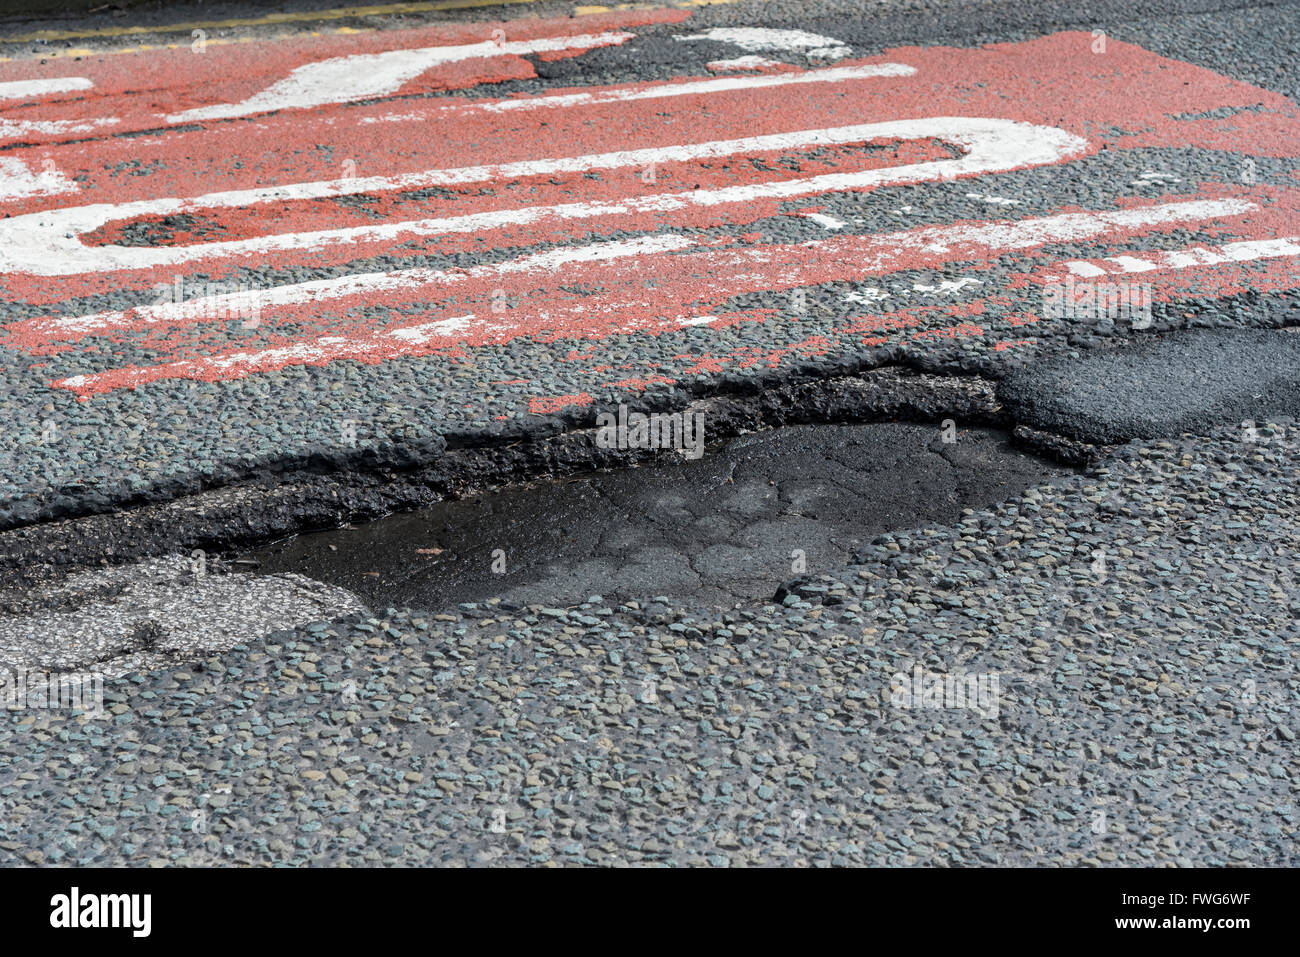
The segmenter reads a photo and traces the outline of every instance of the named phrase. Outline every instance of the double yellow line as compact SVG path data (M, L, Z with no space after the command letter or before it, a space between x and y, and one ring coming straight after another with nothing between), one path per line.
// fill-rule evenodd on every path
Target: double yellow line
M261 26L300 22L311 22L410 13L434 12L496 6L538 3L544 0L477 0L438 0L438 2L411 2L355 6L319 11L306 11L290 13L276 13L258 17L179 23L155 26L110 27L82 30L44 30L11 37L0 36L0 43L23 43L93 38L124 37L175 32L190 33L194 30L206 30L232 27Z
M15 36L0 36L0 47L38 42L114 38L215 30L226 28L269 26L298 23L313 23L378 16L538 4L547 0L430 0L430 2L408 2L351 6L318 11L268 14L264 16L146 26L107 27L81 30L43 30ZM690 8L732 3L737 0L642 0L608 5L578 5L573 8L573 14L578 16L639 8ZM109 49L81 47L40 50L38 55L45 59L86 57L188 46L187 41ZM209 38L204 41L210 45L253 42L263 37L236 37L232 38ZM325 31L311 31L310 35L369 32L369 28L340 27ZM0 56L0 62L14 60L9 56Z

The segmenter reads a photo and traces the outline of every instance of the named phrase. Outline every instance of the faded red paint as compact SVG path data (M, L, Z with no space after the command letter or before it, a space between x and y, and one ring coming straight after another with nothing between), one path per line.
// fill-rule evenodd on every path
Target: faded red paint
M584 392L553 397L536 397L530 400L529 411L535 414L551 414L570 406L586 406L592 404L594 398L589 394Z
M905 48L835 66L890 62L913 66L917 74L501 112L493 99L411 98L416 94L531 75L529 62L513 55L450 64L408 83L401 98L175 126L159 122L158 114L249 97L312 59L392 49L394 33L169 52L106 58L94 63L0 64L0 80L75 74L93 78L96 90L6 110L6 120L84 119L99 112L122 120L112 131L77 138L53 134L6 153L39 168L45 158L80 185L78 194L11 199L3 208L10 216L90 203L117 203L341 178L345 159L364 177L650 148L931 116L995 117L1053 126L1087 139L1089 151L1186 146L1280 157L1300 154L1300 110L1287 98L1111 40L1104 55L1092 55L1090 34L1071 33L979 49ZM584 340L568 357L632 390L663 379L603 363L600 341L625 332L665 333L697 320L713 330L749 322L798 321L790 309L727 311L731 297L957 264L978 279L1004 252L956 242L939 251L911 242L926 226L886 237L834 232L816 243L770 244L750 225L769 216L821 213L825 208L802 197L487 228L473 233L399 237L306 249L217 256L178 266L56 277L10 274L0 279L0 296L50 308L50 317L9 322L4 343L35 356L86 350L86 379L58 385L83 396L173 378L220 380L302 364L347 360L376 363L402 356L464 357L474 348L521 338ZM87 245L112 245L144 226L170 231L158 244L173 246L569 203L587 203L927 162L953 155L947 143L919 140L798 149L657 164L651 180L633 168L485 179L436 191L390 190L368 193L368 200L285 200L235 208L193 209L179 226L160 216L114 221L83 236ZM110 329L71 332L56 323L70 298L121 289L145 289L183 273L218 280L249 267L337 267L378 256L401 260L437 254L508 251L541 244L589 244L618 233L652 234L679 228L721 229L687 250L568 265L556 274L508 274L263 309L245 344L232 343L227 321L197 317L156 325L134 310ZM1174 232L1216 242L1300 233L1300 191L1233 182L1236 169L1225 169L1224 182L1198 184L1196 194L1156 197L1161 187L1115 184L1120 209L1205 198L1242 197L1260 208L1209 222L1116 230L1100 242L1094 262L1145 235L1153 249L1179 247ZM912 306L852 317L835 330L868 346L985 335L984 311L1013 307L991 287L981 299L954 307ZM575 19L436 27L396 35L402 48L483 41L503 27L511 39L598 33L682 20L686 13L636 11ZM1160 299L1296 287L1299 281L1293 259L1142 273ZM810 338L774 353L718 352L703 338L694 370L701 373L827 353L833 342ZM1002 286L1027 290L1062 277L1062 258L1050 245L1016 251L1025 267ZM449 340L395 340L393 331L468 314L474 321ZM126 340L160 357L153 364L113 366L112 342ZM970 226L1010 216L1005 209L972 204ZM652 83L548 92L637 94ZM322 340L343 339L303 358L283 351ZM552 411L583 397L537 398L534 411ZM1015 327L1036 322L1034 315L1016 311L1001 320ZM115 135L133 129L159 130L141 138ZM996 192L996 176L971 187ZM1225 118L1205 114L1225 107L1240 110ZM998 351L1033 340L1002 340ZM917 329L941 316L942 329Z

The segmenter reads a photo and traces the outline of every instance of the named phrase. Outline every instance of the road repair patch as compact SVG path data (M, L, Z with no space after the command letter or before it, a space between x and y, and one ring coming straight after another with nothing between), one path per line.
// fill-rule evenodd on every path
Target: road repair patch
M1255 420L1280 416L1300 417L1300 337L1290 330L1196 330L1120 347L1049 360L1012 374L1001 385L999 396L1012 406L1017 422L1093 444L1114 444L1136 438L1156 438L1188 432L1204 433L1223 422L1240 422L1248 431Z

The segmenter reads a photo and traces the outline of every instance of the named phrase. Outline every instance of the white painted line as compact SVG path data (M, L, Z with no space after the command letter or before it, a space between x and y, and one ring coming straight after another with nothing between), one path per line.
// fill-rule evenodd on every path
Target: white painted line
M28 99L39 98L59 93L90 89L94 86L90 79L82 77L60 77L55 78L0 82L0 100Z
M850 48L840 40L799 30L745 27L741 28L715 27L698 34L676 36L677 40L685 41L702 40L730 43L750 52L775 52L798 54L829 59L842 57L850 53Z
M1071 274L1082 277L1088 278L1105 275L1105 270L1099 267L1085 261L1069 261L1064 264L1067 269Z
M755 55L748 55L732 59L711 61L706 64L706 69L711 72L719 73L761 70L765 70L785 66L783 63Z
M1198 265L1215 265L1225 262L1230 261L1230 257L1220 252L1202 248L1194 248L1167 253L1165 257L1168 267L1177 269L1186 268Z
M211 194L186 199L172 198L56 209L0 220L0 272L60 275L169 266L217 256L262 255L272 251L487 230L554 220L591 219L621 214L655 212L867 189L884 185L921 182L1058 163L1086 152L1088 143L1060 129L1001 119L934 117L574 157L449 170L435 170L395 177L353 178ZM258 203L407 189L601 168L635 167L751 152L884 139L914 139L936 137L967 150L963 157L900 166L703 190L629 197L617 200L489 211L452 217L381 224L170 247L86 246L80 236L113 221L128 221L138 217L253 205Z
M439 270L424 268L350 275L256 290L161 303L77 317L56 318L32 324L33 331L50 336L109 332L128 324L169 324L211 317L225 318L282 306L321 302L362 294L372 295L408 288L443 285L485 277L554 272L568 265L678 250L698 245L695 240L675 234L661 234L639 238L598 243L581 247L563 247L499 263L476 266L461 270ZM396 338L420 340L461 331L473 316L455 317L393 332Z
M1275 258L1300 254L1300 236L1264 240L1250 240L1227 243L1221 247L1222 252L1235 261L1247 261L1263 258Z
M1158 268L1156 265L1141 259L1131 256L1126 256L1107 257L1107 261L1115 264L1120 267L1122 271L1132 273L1153 270Z
M963 259L980 259L1003 252L1044 246L1049 243L1086 241L1102 235L1159 225L1236 215L1256 209L1256 204L1237 199L1201 200L1103 212L1070 213L1018 221L940 226L862 237L835 237L801 244L809 259L851 256L865 278L908 268L917 252ZM247 374L292 363L324 363L341 359L394 358L393 342L403 342L402 328L360 333L355 339L332 335L293 345L162 363L136 372L144 382L162 372L166 376L183 376L194 371ZM665 234L653 237L545 252L550 265L669 251L699 244L681 235ZM533 269L537 256L444 274L421 268L374 274L374 282L390 287L491 277L510 269ZM771 253L760 246L731 250L737 274L770 267ZM50 382L57 389L91 389L116 371L83 374ZM1297 246L1289 241L1242 242L1234 257L1246 257ZM523 329L518 318L509 325L497 320L487 322L486 330ZM286 303L302 286L273 289ZM581 308L588 320L600 306ZM419 339L410 345L412 354L419 354ZM618 332L632 332L636 326L628 324Z
M0 143L53 135L55 136L76 133L91 133L102 127L119 124L119 119L110 118L82 121L61 120L53 121L18 120L7 119L0 117Z
M1175 270L1300 255L1300 236L1270 239L1233 241L1217 247L1196 246L1177 250L1152 250L1133 255L1121 255L1090 261L1070 261L1062 264L1070 275L1091 279L1110 275Z
M39 172L33 170L21 158L0 156L0 202L21 198L44 195L56 195L79 191L77 184L65 177L52 163L46 168Z
M865 237L844 236L801 244L812 262L820 256L851 257L866 278L908 268L917 251L963 259L981 259L1007 251L1038 247L1055 242L1082 241L1113 233L1177 222L1199 221L1243 213L1258 207L1244 200L1227 199L1182 202L1114 211L1061 214L1029 220L931 227ZM312 282L266 291L281 304L315 301L345 287L349 292L462 282L471 278L488 279L508 272L557 271L562 265L668 252L700 245L695 240L672 233L637 239L558 249L512 261L452 272L418 269ZM141 370L143 375L162 370L180 376L193 369L249 374L263 368L294 363L317 363L382 354L391 359L393 342L421 343L418 334L408 339L401 328L362 333L356 338L329 336L273 349L231 352L224 355L172 362ZM768 268L771 252L760 247L734 251L738 272ZM1248 258L1267 250L1279 255L1296 245L1289 240L1241 243L1233 258ZM77 375L52 382L55 388L92 388L113 371ZM424 325L430 335L464 331L463 322L478 321L462 315L450 331L441 320ZM30 329L40 332L50 324L32 323ZM495 319L486 325L489 330L502 328Z
M392 333L393 337L409 342L426 342L433 339L453 336L470 328L470 324L476 317L470 314L397 329Z
M235 117L288 109L301 109L391 95L428 70L449 63L472 59L551 52L620 44L635 36L624 31L591 35L551 37L498 43L490 41L454 46L443 46L336 57L306 64L293 70L289 76L240 103L211 105L167 115L168 122L178 123Z
M914 67L897 63L882 63L769 75L726 77L657 84L648 86L607 90L440 105L422 112L395 113L361 118L359 123L408 122L434 123L438 116L448 114L465 115L563 108L751 90L764 90L782 86L818 83L834 83L871 78L912 76L917 72Z

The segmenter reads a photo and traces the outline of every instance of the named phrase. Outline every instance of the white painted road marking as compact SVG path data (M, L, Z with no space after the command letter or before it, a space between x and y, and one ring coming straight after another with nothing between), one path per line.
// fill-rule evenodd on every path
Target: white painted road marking
M25 100L44 97L59 93L84 90L93 88L92 80L82 77L60 77L54 78L0 82L0 100Z
M1069 274L1083 278L1095 278L1112 274L1127 274L1173 270L1300 255L1300 235L1270 239L1229 242L1216 247L1200 246L1171 251L1155 250L1091 260L1076 260L1063 263Z
M825 59L842 58L850 52L849 46L836 39L799 30L746 27L741 28L715 27L698 34L678 35L675 39L684 41L701 40L730 43L752 53L773 52L802 54L811 57Z
M452 115L466 116L484 113L505 113L546 109L563 109L612 103L628 103L640 101L731 92L739 90L765 90L779 87L842 82L861 79L912 76L916 68L903 64L890 62L758 76L729 77L656 83L633 87L574 93L552 94L480 102L439 104L429 108L435 112L397 113L362 118L358 121L363 124L390 122L433 121Z
M469 59L586 49L623 43L635 35L624 32L593 35L561 36L498 43L491 41L455 46L441 46L330 58L297 67L290 76L240 103L215 105L196 108L167 116L168 122L181 123L237 117L287 109L309 109L317 106L368 99L393 94L423 73L440 65Z
M936 257L981 258L1058 242L1074 242L1173 223L1202 221L1249 211L1255 205L1241 200L1200 200L1123 210L1064 214L1015 222L984 223L922 228L901 233L846 237L799 244L809 260L834 259L856 262L861 279L905 266L918 252ZM512 318L459 317L449 331L444 320L346 337L331 335L289 346L242 351L142 368L129 373L133 382L212 373L243 375L271 366L307 364L378 355L422 355L430 336L467 332L470 326L507 334L537 320L522 309ZM703 246L698 240L675 234L553 250L516 260L455 271L416 269L315 282L268 290L283 302L320 300L324 287L338 295L418 285L490 283L494 277L523 272L553 273L566 264L608 262ZM771 260L769 250L741 249L729 255L729 268L739 276L751 275ZM92 391L119 378L120 369L68 377L51 383L58 388ZM614 298L580 308L587 323L605 313L618 314L620 304ZM32 330L57 335L61 319L32 325ZM724 280L714 263L703 263L700 270L720 285ZM81 319L115 324L128 318L126 314ZM663 320L646 316L643 325ZM162 312L153 312L153 322L163 318Z
M166 266L224 255L263 255L272 251L461 232L473 232L554 220L598 218L623 213L656 212L815 195L821 193L928 181L1058 163L1087 152L1087 141L1055 128L1009 120L963 117L933 117L620 152L384 177L342 179L178 198L62 208L0 220L0 271L49 276ZM159 247L85 245L79 237L112 221L253 205L260 203L495 180L550 173L621 167L643 168L652 164L764 151L885 139L909 139L939 138L967 151L961 158L713 189L637 196L618 200L490 211L445 218L389 222L371 226L269 235L250 239Z
M0 202L23 197L42 195L55 195L78 191L77 185L66 178L64 174L52 165L38 172L30 168L22 158L0 156Z

